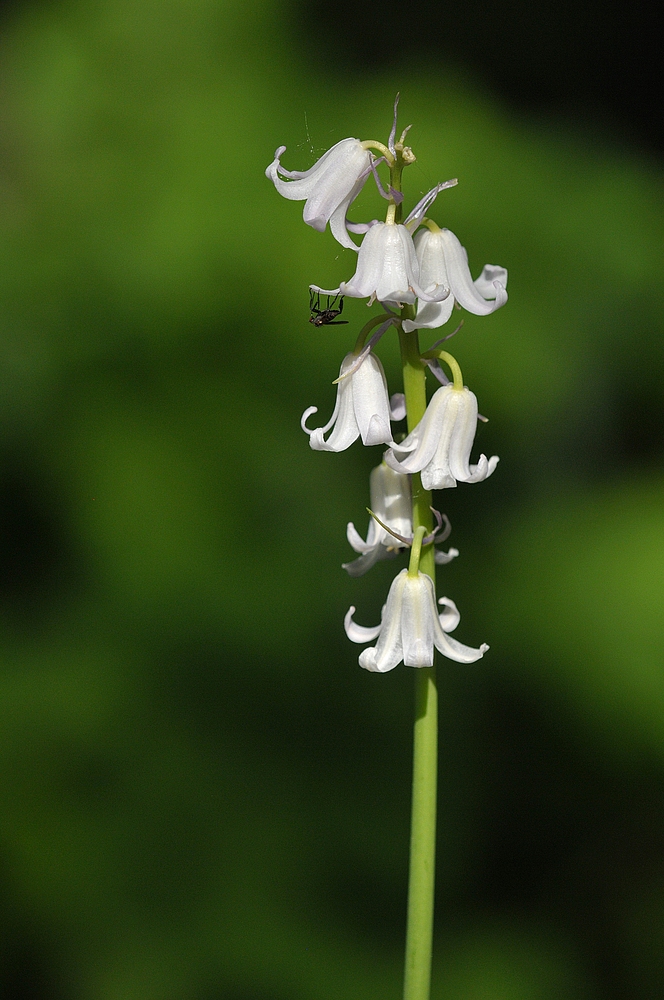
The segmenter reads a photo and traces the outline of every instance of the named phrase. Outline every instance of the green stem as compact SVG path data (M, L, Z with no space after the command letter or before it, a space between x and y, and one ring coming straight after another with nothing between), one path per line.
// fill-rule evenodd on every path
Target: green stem
M415 712L410 857L404 986L404 1000L429 1000L430 990L434 906L437 764L437 701L436 670L435 666L415 669ZM416 426L426 409L425 369L420 359L418 331L407 333L399 331L409 432ZM423 526L428 533L432 530L431 493L422 488L420 475L412 475L413 513L413 531ZM434 550L432 543L424 549L420 561L420 570L435 580ZM409 318L413 307L405 306L401 318Z

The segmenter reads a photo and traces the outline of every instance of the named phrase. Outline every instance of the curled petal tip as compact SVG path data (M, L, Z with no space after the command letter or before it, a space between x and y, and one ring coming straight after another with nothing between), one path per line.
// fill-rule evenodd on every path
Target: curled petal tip
M318 412L318 407L312 406L306 409L303 414L301 418L301 429L310 436L314 431L308 429L306 422L310 416Z

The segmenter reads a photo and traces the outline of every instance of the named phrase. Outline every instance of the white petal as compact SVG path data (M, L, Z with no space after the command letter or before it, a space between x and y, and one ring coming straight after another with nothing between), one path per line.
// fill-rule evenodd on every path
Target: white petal
M323 427L308 431L306 427L302 422L303 429L310 434L310 445L313 450L339 452L347 449L359 437L360 431L355 416L353 400L353 375L342 379L337 384L337 395L334 412L329 422ZM342 362L340 370L340 376L344 374L356 360L355 356L351 353L346 356ZM325 440L324 435L333 426L329 439Z
M438 618L434 602L433 585L429 577L420 574L416 577L406 576L406 582L404 587L401 620L402 631L403 661L405 665L416 667L429 667L433 665L434 655L434 621Z
M447 634L441 628L437 633L435 643L436 647L444 656L457 662L467 663L471 663L480 659L489 648L488 644L482 644L479 649L466 646Z
M415 302L416 293L413 289L419 278L419 268L412 238L404 226L377 222L367 233L360 248L356 272L349 282L340 282L341 293L352 297L367 298L373 295L381 302Z
M347 526L347 540L355 552L363 554L367 552L372 551L375 547L375 543L370 545L367 539L366 543L361 537L355 528L353 523L349 522Z
M361 175L349 193L330 216L330 230L334 238L343 246L358 252L359 248L350 237L346 224L346 216L350 205L360 192L367 178Z
M388 444L392 442L392 435L390 425L388 391L384 371L380 361L373 353L369 353L359 369L346 380L352 384L352 391L354 415L364 445Z
M446 597L441 597L438 601L439 604L444 606L446 610L438 616L441 627L445 632L450 632L454 630L460 621L460 614L454 602Z
M392 450L400 463L399 471L422 472L422 481L425 489L438 489L456 485L450 472L447 457L448 444L454 424L457 408L456 391L451 385L442 387L436 391L430 401L424 416L420 422L402 443L392 446ZM408 456L402 459L400 452L411 448L414 443L415 447ZM394 464L390 461L388 452L385 460L394 469ZM438 485L426 485L434 482Z
M419 281L419 266L411 235L403 225L386 226L384 232L384 255L381 279L376 289L376 296L379 301L414 302L415 296L413 288Z
M441 302L430 302L419 299L415 320L403 320L403 328L406 333L411 332L416 329L435 329L445 324L452 314L455 300L451 294Z
M458 395L459 404L457 410L456 420L451 435L449 445L449 467L453 476L458 481L473 483L482 481L492 474L498 462L498 456L493 456L489 461L483 454L476 465L469 465L470 454L474 440L477 426L477 416L478 410L476 396L465 387Z
M389 550L383 545L379 543L370 550L351 562L342 564L342 568L346 570L351 577L355 578L365 574L376 562L396 556L396 551Z
M487 315L493 312L507 301L507 292L499 282L500 287L495 287L493 291L494 301L488 301L481 293L479 289L486 287L486 282L478 278L479 286L473 282L469 269L466 252L457 237L449 230L443 229L440 234L444 250L447 271L451 290L454 297L462 307L477 315Z
M412 534L412 510L410 482L407 476L394 471L382 463L370 474L370 486L371 508L380 519L398 534L409 538ZM385 533L383 529L379 529L381 538L384 544L398 546L398 541Z
M382 624L375 627L364 627L357 624L353 621L352 617L355 611L355 607L351 606L344 619L344 628L349 639L354 642L359 643L370 642L378 636L381 630Z
M380 280L382 272L383 254L382 250L384 223L378 223L366 234L360 247L355 275L347 282L341 282L339 287L341 294L362 298L373 295Z
M469 481L473 475L469 466L470 454L474 440L478 421L478 410L477 399L471 391L464 386L463 390L455 392L457 403L454 425L451 430L448 446L448 454L449 468L457 481Z
M450 548L446 553L441 551L435 550L435 563L440 565L449 563L451 560L459 556L459 551L455 548Z
M475 281L474 284L481 296L487 299L497 298L500 290L497 286L496 281L505 291L508 277L508 273L506 269L496 265L485 265L481 274ZM507 300L507 296L505 292L505 301Z
M394 668L402 659L401 619L402 615L402 600L407 570L404 569L395 579L391 586L386 604L383 612L381 630L376 647L364 650L359 659L360 664L363 668L377 672L386 672Z

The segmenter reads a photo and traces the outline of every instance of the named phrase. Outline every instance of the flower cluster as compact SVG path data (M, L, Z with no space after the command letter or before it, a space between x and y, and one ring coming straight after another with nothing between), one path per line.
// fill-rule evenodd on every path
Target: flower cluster
M335 408L327 425L310 429L306 423L318 408L309 406L300 421L313 450L341 452L360 438L364 446L385 445L383 460L370 474L371 518L365 542L351 522L347 528L348 541L359 557L343 566L353 578L364 574L377 562L411 548L410 565L394 578L377 627L365 628L353 622L354 606L345 617L345 630L352 642L377 644L361 652L359 662L364 669L383 673L401 662L414 667L432 667L435 649L454 661L472 662L482 657L488 646L473 649L449 637L460 617L454 602L442 596L443 613L437 611L432 565L446 563L459 554L456 549L440 552L432 547L449 534L449 521L440 535L444 519L435 512L439 527L433 529L429 492L483 481L494 472L499 458L481 455L475 465L470 459L479 417L476 396L465 386L458 365L452 356L435 348L420 354L417 331L439 328L449 321L455 307L485 317L506 303L507 270L488 264L473 281L465 249L452 231L440 227L427 215L440 192L457 184L456 180L438 184L402 219L401 172L416 158L405 142L407 128L396 141L396 104L395 118L388 144L349 138L335 144L307 171L287 171L280 163L286 147L279 147L265 174L285 198L304 201L303 221L322 233L329 222L332 235L344 247L358 253L354 275L332 290L310 285L317 298L327 295L338 308L328 310L330 317L339 315L345 295L379 303L384 311L373 316L360 332L354 350L343 358L339 373ZM403 356L423 376L428 368L442 383L425 408L409 390L390 399L384 369L373 348L391 326L398 331ZM350 222L348 211L371 175L387 205L385 221ZM395 433L391 425L408 416L410 433ZM390 182L385 189L377 168L390 168ZM325 310L317 310L316 325L327 323ZM454 379L450 382L440 366L442 360L450 369ZM427 552L428 574L419 568ZM359 247L350 234L362 237Z

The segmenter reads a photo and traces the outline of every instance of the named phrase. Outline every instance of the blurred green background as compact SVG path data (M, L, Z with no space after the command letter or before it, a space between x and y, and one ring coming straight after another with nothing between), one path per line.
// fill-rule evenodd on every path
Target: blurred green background
M386 140L395 90L419 161L404 178L411 206L435 182L457 175L460 186L440 195L433 215L467 246L474 275L489 261L509 268L510 302L491 318L468 317L452 348L490 423L479 427L476 449L502 458L489 482L440 494L461 557L440 573L440 589L460 605L459 640L492 649L473 667L442 662L439 855L433 1000L643 1000L664 994L664 467L662 331L662 174L657 159L628 137L575 118L518 108L463 63L391 58L389 47L366 49L363 65L337 20L265 0L71 0L5 8L2 24L0 214L0 782L0 997L16 1000L394 1000L400 997L407 869L412 673L403 666L383 677L362 672L341 623L351 602L361 623L374 624L398 563L383 563L360 581L346 577L345 523L366 527L367 477L381 449L313 454L298 422L307 405L331 413L338 365L367 314L365 303L346 300L346 326L315 329L308 324L308 283L330 287L353 274L355 256L302 224L301 206L279 198L263 173L278 144L287 144L286 167L306 168L329 146L348 135ZM396 345L380 347L392 390L399 388ZM382 207L368 186L353 218L372 218Z

